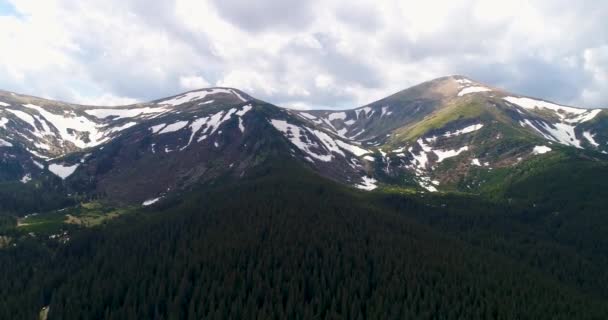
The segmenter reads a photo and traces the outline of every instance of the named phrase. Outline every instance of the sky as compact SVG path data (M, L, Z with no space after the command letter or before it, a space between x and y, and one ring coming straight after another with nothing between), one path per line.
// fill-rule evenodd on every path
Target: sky
M608 2L592 0L543 0L527 1L453 0L449 1L429 0L255 0L0 0L0 89L82 104L117 105L147 101L203 87L226 86L240 89L255 97L282 106L296 108L350 108L366 104L421 82L452 74L461 74L486 84L514 92L572 105L590 107L608 107Z

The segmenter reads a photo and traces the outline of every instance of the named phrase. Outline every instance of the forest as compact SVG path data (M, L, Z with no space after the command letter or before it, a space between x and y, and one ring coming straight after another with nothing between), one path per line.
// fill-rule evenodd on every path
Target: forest
M363 193L324 179L306 170L285 164L266 168L247 181L221 182L214 186L201 186L157 206L143 209L96 227L75 230L66 244L23 236L16 246L0 249L0 297L0 319L36 319L44 307L49 307L48 319L601 319L608 315L607 240L597 241L601 227L580 232L593 219L595 225L602 217L594 212L561 213L556 216L552 208L511 205L462 196L413 196L395 191Z

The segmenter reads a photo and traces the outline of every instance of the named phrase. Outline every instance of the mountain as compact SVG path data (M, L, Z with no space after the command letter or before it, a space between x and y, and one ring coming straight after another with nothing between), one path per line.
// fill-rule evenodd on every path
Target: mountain
M338 135L356 140L375 153L364 158L374 169L374 176L377 180L395 184L418 186L430 191L447 190L466 192L478 192L488 187L487 181L498 175L512 176L521 164L540 157L555 157L559 154L573 152L592 161L605 162L608 149L606 133L608 126L608 111L600 109L586 109L564 106L542 100L516 95L478 83L461 76L453 76L436 79L411 88L360 108L338 112L326 111L296 112L302 117Z
M605 213L608 185L608 136L607 110L571 107L510 93L458 75L428 81L367 105L349 110L292 110L264 102L234 88L200 89L145 103L119 107L83 106L0 91L0 284L0 318L97 319L303 318L352 319L400 318L451 319L475 318L602 319L608 312L608 217Z
M509 93L460 76L451 76L433 80L405 90L360 108L341 111L300 111L284 109L256 99L236 89L216 88L198 90L146 103L114 108L75 105L5 92L0 93L1 181L43 186L72 197L93 197L124 204L140 204L203 183L210 183L220 178L240 178L259 163L287 156L333 180L367 190L383 187L413 188L418 190L477 193L507 193L506 186L531 177L521 171L536 163L540 166L565 157L567 162L579 162L580 168L599 167L605 172L608 149L608 110L575 108Z

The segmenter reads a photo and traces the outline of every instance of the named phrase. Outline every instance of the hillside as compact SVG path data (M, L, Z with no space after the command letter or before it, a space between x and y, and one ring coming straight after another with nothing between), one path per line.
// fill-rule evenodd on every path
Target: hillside
M608 217L604 214L608 201L608 114L605 110L576 108L510 93L458 75L428 81L367 105L349 110L290 110L257 99L235 88L200 89L145 103L118 107L84 106L0 91L0 266L0 296L0 318L31 319L43 312L50 319L188 319L211 318L376 319L380 318L475 319L600 319L607 313L608 289Z

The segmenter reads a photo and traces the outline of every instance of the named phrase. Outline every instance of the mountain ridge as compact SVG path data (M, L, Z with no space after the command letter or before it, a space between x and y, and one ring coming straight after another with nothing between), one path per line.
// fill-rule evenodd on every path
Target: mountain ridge
M575 154L590 154L590 161L606 161L593 153L608 154L608 114L607 110L574 108L514 94L481 84L463 76L456 75L438 78L401 91L369 104L349 110L296 110L280 107L257 99L238 89L222 87L199 89L134 105L109 107L76 105L4 92L0 93L0 134L2 165L9 168L2 181L26 184L59 179L53 185L63 185L66 193L108 198L113 201L143 203L223 176L242 177L254 166L282 155L336 181L366 190L384 187L412 188L420 191L480 192L491 187L485 182L498 175L514 176L519 164L533 158L570 153L564 147L576 147Z

